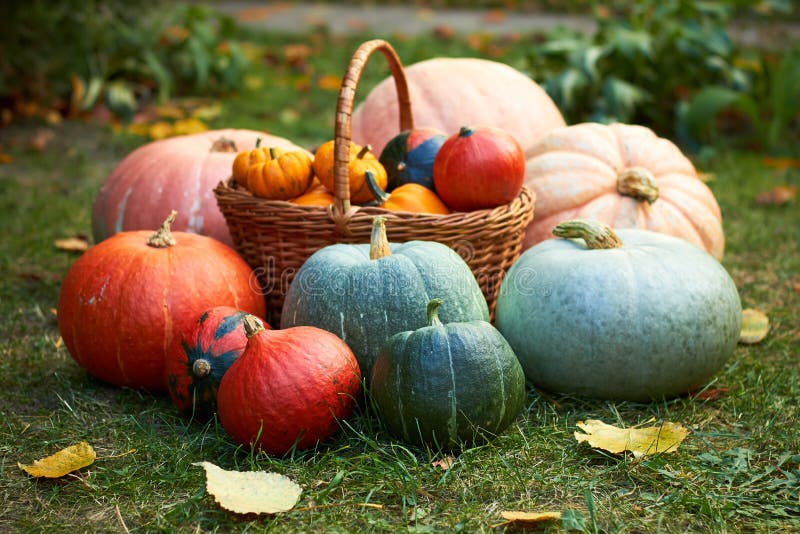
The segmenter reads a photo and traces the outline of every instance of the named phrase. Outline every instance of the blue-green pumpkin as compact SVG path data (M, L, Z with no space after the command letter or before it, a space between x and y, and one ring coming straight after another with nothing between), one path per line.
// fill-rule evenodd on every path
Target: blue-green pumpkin
M506 429L522 411L526 397L524 372L512 349L500 333L487 321L455 322L444 324L436 316L441 300L434 299L427 306L427 325L417 330L401 332L391 337L380 352L372 369L370 393L378 408L382 420L391 433L404 441L421 446L428 445L445 449L483 443Z
M514 349L530 382L542 389L608 399L644 401L673 397L699 388L719 370L734 351L741 328L741 306L736 286L722 265L706 252L679 238L643 230L620 230L616 232L596 221L576 220L558 224L552 233L564 238L545 241L527 250L511 268L502 282L496 306L496 326Z
M318 327L335 334L347 343L355 355L364 377L369 377L374 360L387 338L399 332L420 328L426 324L425 305L432 298L447 298L439 313L443 322L489 320L487 304L470 268L454 250L438 242L414 241L398 244L387 242L384 217L375 217L370 244L335 244L316 251L301 267L292 282L285 298L281 316L281 328L305 325Z
M388 179L387 192L407 183L416 183L434 191L433 174L433 164L438 151L447 138L443 131L433 128L415 128L400 133L390 140L382 150L379 160L387 171Z

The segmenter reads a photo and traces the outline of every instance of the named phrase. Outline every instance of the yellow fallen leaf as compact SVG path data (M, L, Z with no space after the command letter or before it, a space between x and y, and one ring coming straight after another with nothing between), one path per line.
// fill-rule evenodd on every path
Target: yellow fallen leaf
M220 103L217 103L208 105L201 106L193 110L191 114L192 117L203 121L207 121L212 120L220 116L222 112L222 107Z
M208 130L208 126L202 121L196 118L189 118L176 121L173 126L173 135L185 135L203 132Z
M157 116L162 118L169 119L181 119L185 117L185 111L179 107L173 104L166 104L155 107L155 111Z
M273 514L290 510L296 505L302 492L302 488L288 478L279 474L260 471L247 472L229 471L224 470L210 462L198 462L193 464L204 468L206 475L206 489L221 507L232 512L242 514L259 514L264 513Z
M246 88L252 91L254 91L262 88L264 84L264 80L260 77L255 75L248 75L244 77L243 83Z
M449 470L453 465L455 461L454 457L450 455L447 455L443 457L432 462L431 465L433 467L438 467L444 471Z
M158 140L168 137L173 135L173 126L165 121L159 121L152 124L148 127L148 134L151 139Z
M96 454L92 447L86 442L80 442L43 459L34 461L32 465L25 465L18 462L18 466L32 476L37 477L58 478L74 471L92 464L96 458Z
M331 90L336 91L340 90L342 78L338 76L330 74L322 76L317 83L319 88L325 90Z
M605 450L614 454L630 451L636 457L676 451L690 431L677 423L665 422L658 426L638 428L629 428L625 429L610 425L598 420L579 421L576 426L586 433L575 432L574 435L578 442L587 442L591 447Z
M739 343L748 344L756 344L762 341L767 336L769 329L769 320L767 315L759 310L750 308L742 310L742 325L739 339Z
M517 526L531 527L546 522L557 521L561 519L561 512L531 512L509 511L502 511L501 516L507 521Z
M58 249L73 252L85 252L89 247L88 240L84 237L80 236L78 237L72 237L60 239L56 239L54 242L54 246Z

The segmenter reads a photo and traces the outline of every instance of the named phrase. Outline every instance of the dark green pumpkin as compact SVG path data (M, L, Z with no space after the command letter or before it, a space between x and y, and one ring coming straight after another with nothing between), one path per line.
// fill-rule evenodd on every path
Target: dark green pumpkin
M375 361L371 377L371 394L380 411L381 419L392 433L406 442L450 449L465 444L477 444L487 441L507 428L520 413L526 398L524 372L511 347L492 325L484 321L458 322L444 324L437 318L438 298L428 304L428 325L417 330L398 333L390 338Z
M732 355L740 333L741 309L737 288L725 269L708 253L683 239L644 230L619 230L615 232L599 222L578 220L558 224L553 232L558 236L577 239L552 239L539 243L522 254L503 279L496 306L496 325L517 354L530 382L543 389L600 398L645 401L675 396L701 387Z
M447 138L443 131L433 128L415 128L415 129L403 131L389 141L381 152L380 161L387 171L388 181L387 191L391 191L396 188L407 183L416 183L434 191L433 174L433 164L438 151Z
M363 376L369 377L373 361L387 339L398 332L420 328L426 324L425 303L432 298L447 298L439 314L444 322L480 320L488 320L489 315L486 301L469 267L455 251L443 244L425 241L412 241L401 244L388 244L383 217L376 217L371 244L337 244L319 249L301 267L287 292L281 316L281 329L296 326L314 326L336 334L348 344L358 360Z

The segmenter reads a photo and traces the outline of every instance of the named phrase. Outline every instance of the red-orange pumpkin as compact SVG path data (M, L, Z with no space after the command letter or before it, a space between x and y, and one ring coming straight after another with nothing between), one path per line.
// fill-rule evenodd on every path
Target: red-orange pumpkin
M149 143L138 148L125 157L106 179L95 200L92 215L94 241L99 242L118 232L132 230L151 230L158 227L167 212L175 208L179 213L173 229L210 236L230 245L232 241L223 216L218 208L213 189L220 181L229 177L238 151L254 149L257 138L262 138L262 146L273 146L293 150L298 148L288 140L255 131L228 129L174 137Z
M439 150L434 161L433 176L435 189L439 196L449 208L458 211L467 211L496 207L508 203L519 195L525 174L525 160L523 151L519 144L510 134L499 128L480 126L474 128L462 127L460 131L446 140Z
M172 351L179 350L180 337L205 309L218 305L226 305L262 316L265 312L265 302L249 266L229 247L209 237L183 232L169 233L169 218L156 233L144 231L121 232L89 249L71 266L62 284L58 304L58 321L60 333L70 353L77 363L95 377L115 385L158 390L165 390L165 356Z
M547 93L526 75L505 64L484 59L468 58L435 58L407 66L405 70L412 106L415 126L437 128L445 132L456 132L463 124L486 125L502 128L515 137L524 149L532 145L553 129L565 126L563 117ZM399 126L397 98L394 80L389 77L376 86L354 113L352 119L352 140L361 145L371 144L375 153L380 154L387 142L398 133Z
M527 152L525 184L536 192L535 217L525 234L524 249L553 236L552 229L561 221L576 219L595 219L615 228L641 228L681 237L701 247L718 259L724 255L724 238L720 209L712 192L699 178L693 165L671 141L659 137L647 127L620 124L606 125L587 123L556 130Z
M291 450L308 448L334 434L338 428L338 420L346 418L352 413L361 384L361 376L357 361L347 344L333 334L318 328L302 326L278 330L265 330L257 320L251 316L244 319L249 340L244 352L223 377L218 392L218 412L222 426L237 443L277 455L282 455Z
M183 412L201 418L211 417L216 411L216 398L219 384L226 371L242 353L247 343L243 319L248 313L229 306L216 306L203 312L187 331L181 333L180 350L175 350L168 353L165 362L166 378L170 396L174 405Z

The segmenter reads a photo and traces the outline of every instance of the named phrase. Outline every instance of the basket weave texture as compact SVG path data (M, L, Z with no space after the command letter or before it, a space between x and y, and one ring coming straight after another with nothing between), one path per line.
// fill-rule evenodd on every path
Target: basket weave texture
M279 325L284 297L294 276L308 257L320 248L336 243L369 243L374 216L385 216L387 233L391 243L418 240L436 241L450 246L463 257L474 273L492 312L501 278L519 256L525 229L533 218L534 194L524 187L516 199L496 208L440 215L391 211L378 207L351 206L350 201L348 169L351 118L356 90L361 73L370 54L377 50L387 58L395 82L400 110L400 132L414 127L407 83L400 60L389 43L382 40L372 40L364 43L355 51L344 76L337 103L335 126L334 204L328 207L306 206L256 197L236 184L232 178L222 181L215 189L217 203L224 216L237 250L258 276L263 291L267 294L270 313L269 321L275 326Z

